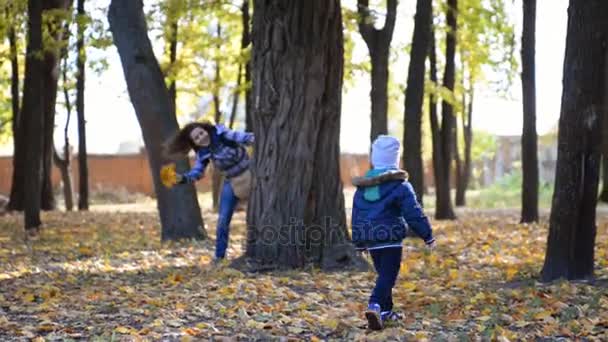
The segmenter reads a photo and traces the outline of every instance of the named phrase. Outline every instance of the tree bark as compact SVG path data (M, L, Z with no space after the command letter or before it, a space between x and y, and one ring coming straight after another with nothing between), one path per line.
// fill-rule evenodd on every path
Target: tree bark
M78 73L76 83L76 104L78 127L78 160L79 186L78 207L80 211L87 211L89 208L89 192L88 169L86 137L85 103L84 104L85 84L85 74L86 52L84 44L84 31L86 27L80 19L78 22L77 53L78 53L77 66ZM84 4L86 0L78 0L77 5L77 12L79 17L85 16Z
M523 129L521 142L522 152L522 170L523 174L522 191L522 200L521 223L538 222L538 195L539 179L536 122L536 93L535 70L535 32L536 10L536 0L523 0L523 17L522 48L521 52L522 62L522 72L521 77L522 81L523 101Z
M253 87L254 105L253 126L257 141L252 161L253 185L248 211L248 231L246 257L262 267L302 267L311 263L326 269L339 268L361 261L355 256L347 231L342 183L340 179L339 142L343 65L343 42L340 0L273 0L255 2L253 21Z
M387 110L388 106L388 92L389 64L390 44L392 39L395 23L398 0L387 0L387 12L384 27L381 29L376 29L371 16L369 6L369 0L358 0L359 26L359 30L368 48L371 59L371 127L370 138L372 142L379 134L387 134L388 130Z
M450 187L452 152L453 149L451 145L454 140L455 130L455 117L453 113L453 106L444 99L442 102L442 118L440 138L440 142L442 146L442 160L444 163L439 171L443 189L437 191L438 195L438 200L436 210L436 219L455 219L450 193ZM450 91L454 91L455 75L455 59L456 41L457 19L456 21L458 7L457 0L448 0L446 18L448 29L446 36L446 60L443 81L443 86ZM439 199L440 191L443 196Z
M424 170L422 156L422 139L421 124L424 93L425 69L425 61L430 48L432 15L432 0L418 0L415 17L415 23L408 71L407 86L405 94L405 103L404 124L405 128L403 142L404 146L403 161L404 168L409 172L410 182L414 188L419 202L423 205L424 183Z
M553 197L546 254L542 275L543 281L550 281L561 278L572 279L584 279L593 277L596 229L596 210L601 152L602 125L607 104L605 93L608 80L607 65L608 22L604 19L608 16L608 3L602 0L571 0L568 12L569 16L563 77L563 89L558 138L558 153L556 171L555 190Z
M23 181L25 172L24 168L25 158L22 134L23 131L20 128L21 119L20 110L19 71L17 38L14 26L15 22L11 22L11 26L8 33L11 65L11 91L12 113L13 152L13 170L11 184L11 189L9 202L7 208L11 210L23 211Z
M44 61L44 91L43 95L44 103L44 111L43 162L41 200L41 208L44 210L54 210L56 206L52 180L53 155L54 151L53 140L55 125L56 99L57 95L60 64L60 49L53 47L45 48ZM51 39L56 42L64 40L63 23L56 15L48 19L47 28ZM43 11L67 10L72 2L68 0L53 0L44 2Z
M162 158L162 143L171 137L179 128L160 67L155 57L148 37L142 0L125 1L121 0L112 0L108 14L108 18L116 47L120 56L128 89L142 132L154 183L162 230L162 241L184 238L205 238L206 236L194 185L177 186L167 190L161 183L160 176L160 168L167 161ZM178 170L185 170L188 164L185 158L177 163Z
M24 191L24 223L26 231L34 231L40 228L41 223L40 216L42 169L43 127L43 99L40 95L44 93L44 62L40 57L43 51L42 38L42 22L43 0L28 0L28 32L22 112L21 125L23 129L22 137L28 137L27 142L24 146L25 155L23 187Z

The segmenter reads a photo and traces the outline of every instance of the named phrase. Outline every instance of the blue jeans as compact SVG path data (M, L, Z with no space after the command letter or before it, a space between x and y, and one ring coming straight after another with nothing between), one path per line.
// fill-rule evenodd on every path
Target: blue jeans
M378 249L369 251L371 255L376 271L378 275L375 286L369 299L369 303L376 303L380 305L382 312L391 311L393 307L392 294L392 289L394 286L399 272L402 256L402 247L387 247L389 248Z
M223 186L220 198L219 209L219 215L217 223L216 236L217 234L215 257L218 258L225 258L226 250L228 245L229 239L230 224L235 207L238 203L238 199L235 195L229 180L225 180Z

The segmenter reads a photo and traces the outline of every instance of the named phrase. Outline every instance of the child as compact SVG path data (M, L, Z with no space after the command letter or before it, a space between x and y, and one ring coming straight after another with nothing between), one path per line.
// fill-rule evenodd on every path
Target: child
M370 330L382 330L385 321L399 320L401 316L393 311L392 290L399 272L402 255L402 241L406 236L407 228L411 227L425 242L428 248L434 248L435 242L429 222L418 202L412 187L407 180L407 173L399 168L400 143L396 138L381 134L372 144L371 155L372 170L368 171L365 176L353 179L353 184L358 187L354 196L352 218L352 240L358 250L369 250L378 276L369 300L368 308L365 314Z
M167 156L185 156L192 148L196 153L195 165L187 173L177 174L175 180L177 184L193 183L203 177L206 166L212 161L215 168L223 173L225 178L220 198L215 257L216 262L224 260L229 239L229 225L236 206L239 200L248 198L250 177L249 168L249 158L243 144L250 145L255 141L253 133L233 131L222 125L214 125L208 122L194 122L186 125L170 140L165 145Z

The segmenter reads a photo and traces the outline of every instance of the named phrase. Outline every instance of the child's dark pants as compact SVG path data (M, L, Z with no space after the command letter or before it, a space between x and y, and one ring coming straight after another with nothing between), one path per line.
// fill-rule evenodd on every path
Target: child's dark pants
M369 303L376 303L380 305L382 312L391 311L393 307L392 296L392 289L394 285L400 269L402 254L402 247L386 247L388 248L377 249L369 251L373 260L374 266L378 275L375 286L369 299Z

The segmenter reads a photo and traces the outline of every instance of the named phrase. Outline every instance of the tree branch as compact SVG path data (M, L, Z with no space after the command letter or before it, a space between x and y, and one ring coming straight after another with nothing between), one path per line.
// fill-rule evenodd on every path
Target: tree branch
M358 3L357 7L359 16L358 21L359 30L365 42L369 44L373 40L372 36L375 30L375 29L369 19L370 19L369 0L358 0Z

